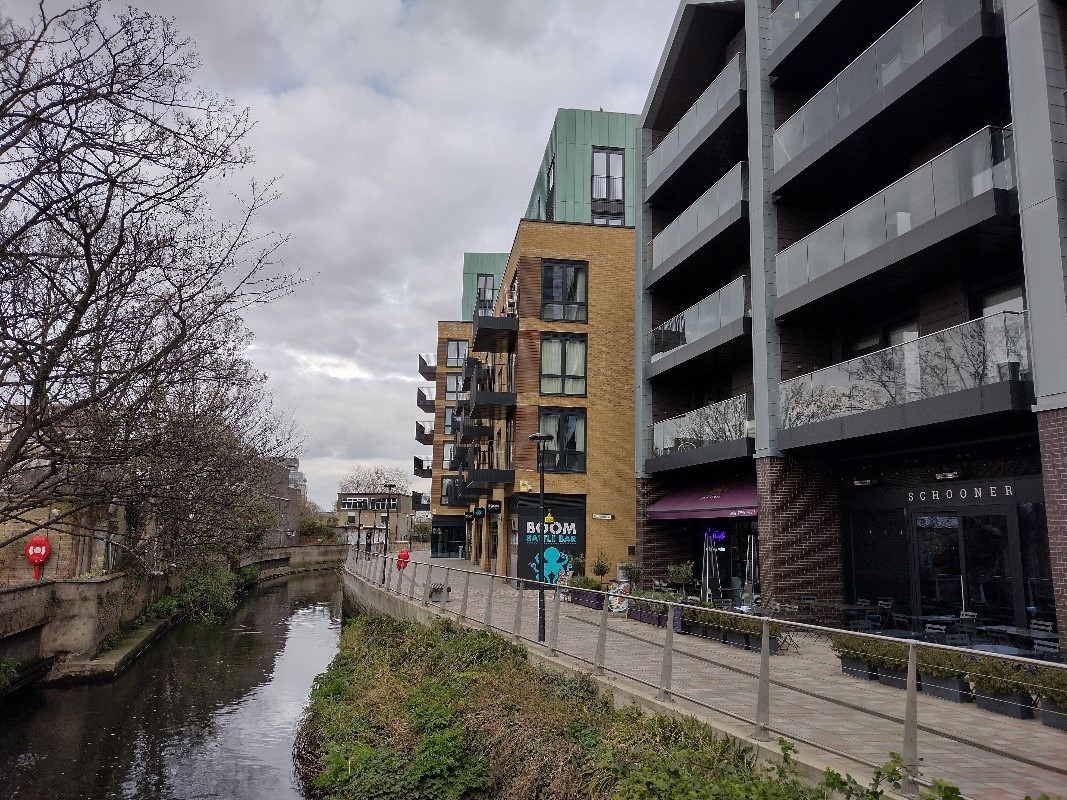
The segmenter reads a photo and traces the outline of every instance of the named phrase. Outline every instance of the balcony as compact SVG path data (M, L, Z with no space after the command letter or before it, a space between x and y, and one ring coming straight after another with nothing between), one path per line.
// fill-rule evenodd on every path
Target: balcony
M894 264L897 272L923 272L915 262L932 262L941 267L953 255L942 252L959 238L1001 217L1011 217L1015 212L1013 193L1015 178L1012 131L1008 129L985 128L776 255L776 317L781 318L818 299L847 288L854 294L865 292L862 282Z
M452 457L445 465L448 470L453 471L461 471L466 468L468 455L470 449L470 445L462 444L455 444L453 450Z
M431 413L435 412L436 388L432 386L419 387L417 395L417 404L420 409L426 412Z
M432 445L434 437L435 427L433 419L425 421L417 421L415 438L420 444L427 445Z
M775 174L770 185L773 191L780 192L789 181L917 86L958 56L973 43L998 32L991 11L995 0L923 0L846 67L775 131L773 157ZM933 104L949 108L956 100L943 89ZM887 122L886 135L891 138L905 127L894 123ZM938 129L936 125L923 125L923 133ZM815 191L822 184L816 180ZM920 104L924 110L930 102Z
M469 405L470 413L473 417L488 419L504 419L508 411L516 406L516 395L510 381L507 367L495 367L481 365L475 371Z
M471 419L465 416L461 416L456 420L455 429L460 443L468 444L478 440L491 438L492 434L492 427L488 424L480 420Z
M484 353L502 353L507 352L513 348L518 329L518 318L513 316L494 316L479 314L474 314L471 350Z
M777 442L784 448L831 442L854 437L888 433L1004 412L1022 412L1029 417L1031 371L1026 312L1000 312L780 383L779 401L780 429Z
M476 370L480 367L482 362L478 359L469 356L464 359L463 368L461 375L462 387L463 391L469 391L473 381Z
M769 16L770 30L770 52L775 53L791 34L799 28L827 0L783 0L775 10Z
M745 278L741 276L686 310L649 332L650 378L730 343L749 334L749 320L745 312Z
M504 486L514 483L514 470L511 464L509 448L484 446L472 449L468 455L468 463L467 482L471 485L478 488L487 488L495 486Z
M419 354L419 373L425 380L435 381L437 372L437 360L435 354Z
M748 395L740 395L724 401L705 406L649 426L649 456L646 460L646 471L657 472L739 458L751 458L754 451L750 419L750 405Z
M737 54L724 67L693 105L667 134L646 160L646 197L651 198L666 182L732 114L744 110L744 68L742 56Z
M658 282L668 273L697 253L737 223L747 220L747 172L745 162L739 162L691 205L661 231L652 241L652 270L646 282L646 287Z
M423 458L416 456L414 458L414 476L421 478L432 478L432 466L426 465Z

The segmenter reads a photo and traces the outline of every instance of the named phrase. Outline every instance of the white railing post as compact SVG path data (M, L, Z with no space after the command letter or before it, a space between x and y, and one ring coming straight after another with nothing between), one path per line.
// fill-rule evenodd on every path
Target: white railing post
M673 669L673 645L674 621L677 610L674 603L668 604L665 637L662 656L660 683L658 697L662 700L671 700L672 675Z
M516 642L521 641L522 604L524 592L524 581L518 581L518 589L516 599L515 613L513 623L513 635Z
M450 576L451 568L447 567L445 569L445 575L443 585L442 597L440 603L441 608L445 609L448 601L450 589Z
M917 663L917 648L915 640L910 640L909 647L905 714L904 717L904 733L902 754L905 774L901 790L907 796L915 797L919 795L915 780L919 773L919 760L917 752L917 686L918 682Z
M422 601L422 606L428 606L432 583L433 565L428 563L428 568L424 586Z
M408 599L413 601L416 585L416 576L418 568L418 562L412 562L411 565L412 570L408 592Z
M553 617L548 644L548 654L553 657L557 655L559 626L560 609L561 603L561 592L558 583L555 587L553 602Z
M604 602L601 610L596 647L594 658L594 674L600 676L604 675L604 668L606 649L606 637L607 631L609 606L606 596L601 595Z
M487 599L484 617L484 624L487 629L492 629L492 603L494 587L495 582L491 574L488 578L488 582Z
M768 617L764 617L762 621L762 642L757 704L756 725L753 738L759 741L767 741L771 738L768 731L769 725L769 685L770 625Z
M469 570L465 570L464 573L465 577L461 603L458 620L461 625L466 621L466 617L468 601L470 580L470 574Z

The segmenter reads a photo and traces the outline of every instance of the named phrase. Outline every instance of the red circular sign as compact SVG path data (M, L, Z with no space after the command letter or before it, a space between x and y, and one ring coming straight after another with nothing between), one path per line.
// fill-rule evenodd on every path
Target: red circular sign
M30 564L35 565L41 565L48 559L52 551L51 543L45 536L34 536L29 539L25 548L25 555Z

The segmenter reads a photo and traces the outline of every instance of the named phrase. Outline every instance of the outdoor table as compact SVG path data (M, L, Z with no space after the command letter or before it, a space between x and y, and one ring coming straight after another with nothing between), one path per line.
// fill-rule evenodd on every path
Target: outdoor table
M978 630L1002 632L1010 637L1014 637L1022 639L1053 641L1058 641L1058 634L1050 632L1005 625L982 625L977 626Z
M1007 655L1028 656L1033 656L1032 651L1006 645L990 644L973 644L968 646L969 649L992 653Z

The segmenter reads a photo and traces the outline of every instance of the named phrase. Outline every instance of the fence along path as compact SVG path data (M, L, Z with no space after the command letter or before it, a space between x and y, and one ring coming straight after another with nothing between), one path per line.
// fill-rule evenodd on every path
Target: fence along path
M782 736L796 743L800 754L820 764L857 775L889 760L890 752L908 752L904 742L907 691L842 675L839 660L815 627L797 625L790 629L798 649L761 659L761 653L694 636L672 634L670 648L669 695L679 708L694 712L722 730L751 739L757 728L761 661L769 663L767 737ZM916 742L921 786L938 777L959 787L965 798L1020 798L1045 794L1067 798L1067 732L1044 727L1039 720L1017 720L979 709L972 703L954 703L920 693L916 694ZM464 559L429 559L427 552L419 552L404 572L396 571L392 557L384 566L381 557L349 556L346 571L410 602L433 607L445 616L475 627L489 626L501 634L537 646L538 606L536 589L518 590L510 583L492 579ZM556 591L547 590L546 601L546 650L554 644L559 659L595 673L601 663L607 678L620 687L662 693L667 630L567 602L556 603Z

